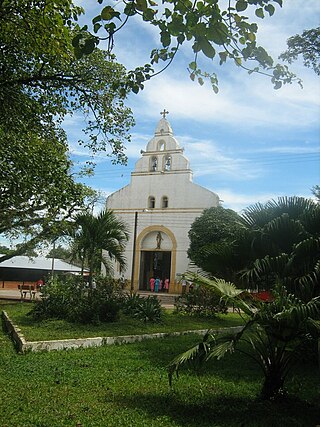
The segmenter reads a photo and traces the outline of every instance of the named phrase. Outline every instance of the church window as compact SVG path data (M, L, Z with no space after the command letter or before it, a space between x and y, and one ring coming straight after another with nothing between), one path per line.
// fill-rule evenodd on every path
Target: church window
M165 151L165 141L162 140L158 142L158 151Z
M164 166L164 170L169 171L171 170L171 156L166 156L164 160L165 161Z
M161 203L162 208L167 208L168 206L168 198L167 196L163 196L162 199L162 205Z
M148 208L153 209L155 208L155 198L154 196L150 196L148 200Z
M157 157L156 158L155 156L151 158L151 169L149 170L153 171L156 171L157 169L158 160Z

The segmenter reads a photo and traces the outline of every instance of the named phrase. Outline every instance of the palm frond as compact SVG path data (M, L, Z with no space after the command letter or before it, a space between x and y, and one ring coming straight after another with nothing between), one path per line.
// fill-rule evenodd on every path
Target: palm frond
M184 276L187 280L192 281L198 285L205 286L210 288L214 288L220 295L225 295L229 297L234 297L239 295L244 291L237 288L233 283L225 281L224 279L216 278L215 277L211 278L201 275L190 272L186 272Z
M172 387L172 378L175 373L178 377L178 372L181 367L186 364L191 363L194 365L203 363L210 349L211 342L214 341L213 336L208 333L204 336L202 341L193 347L184 352L179 355L174 359L172 361L168 366L168 371L169 383Z
M319 339L320 337L320 320L308 319L306 322L306 328L308 333L315 339Z
M199 286L203 286L217 293L226 305L233 305L247 315L252 317L252 314L255 309L255 307L251 304L252 300L250 296L247 292L242 289L237 288L233 283L224 280L219 278L213 277L208 277L198 274L187 272L183 277ZM245 300L246 295L249 299Z
M219 360L224 357L227 353L231 353L234 352L235 348L235 344L233 339L230 339L215 345L210 348L210 351L207 356L206 361L211 360L209 359L215 358Z
M245 279L249 282L253 282L256 280L260 280L262 276L269 274L277 274L282 277L286 269L289 259L289 254L283 253L273 257L268 255L263 258L255 260L251 266L241 271L240 274L241 278Z
M316 297L306 303L304 303L296 298L296 303L292 304L292 302L289 307L276 314L275 314L274 318L280 320L285 319L288 323L293 322L296 324L304 322L309 318L315 320L320 318L320 297Z

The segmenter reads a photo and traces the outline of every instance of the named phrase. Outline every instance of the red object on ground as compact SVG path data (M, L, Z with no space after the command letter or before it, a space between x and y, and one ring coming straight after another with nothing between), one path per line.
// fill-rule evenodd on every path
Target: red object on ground
M261 291L259 292L251 293L252 297L260 301L269 302L273 301L274 298L273 297L270 291Z

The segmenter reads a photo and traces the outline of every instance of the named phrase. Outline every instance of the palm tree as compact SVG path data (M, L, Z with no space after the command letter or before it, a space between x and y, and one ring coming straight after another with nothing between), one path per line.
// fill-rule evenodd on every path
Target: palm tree
M256 204L246 209L242 215L242 221L250 232L250 250L247 263L240 273L241 278L249 284L261 283L268 284L272 287L274 283L282 283L287 290L305 301L320 294L320 205L311 200L300 197L281 197L277 201L271 200L264 205Z
M199 286L204 286L216 291L227 304L231 304L240 309L244 316L245 324L241 331L235 334L222 335L214 336L210 331L204 336L203 341L174 359L169 366L169 376L171 384L173 374L178 372L179 368L190 361L194 366L200 362L206 362L213 358L221 359L226 353L238 350L250 357L258 364L264 374L264 380L261 392L261 398L266 399L275 398L282 392L286 377L305 349L307 343L320 338L320 297L316 297L305 303L286 291L287 290L280 284L274 292L275 300L267 304L253 299L250 295L237 288L232 284L221 279L209 279L203 276L191 274L186 274L186 279L191 280Z
M246 209L241 216L242 227L232 241L213 244L207 250L206 256L210 258L212 265L209 271L214 275L230 281L241 287L252 289L271 289L275 283L282 283L289 291L305 301L320 294L320 205L311 200L300 197L281 197L277 201L272 200L264 204L256 204Z
M112 272L110 260L115 259L119 264L121 272L126 268L126 261L124 255L124 250L129 237L127 227L124 222L116 218L115 214L110 210L105 209L95 216L91 213L82 213L77 216L75 220L75 228L71 234L73 239L72 248L73 255L81 259L82 267L87 265L89 272L89 283L91 288L93 275L101 272L101 263L105 266L108 273Z

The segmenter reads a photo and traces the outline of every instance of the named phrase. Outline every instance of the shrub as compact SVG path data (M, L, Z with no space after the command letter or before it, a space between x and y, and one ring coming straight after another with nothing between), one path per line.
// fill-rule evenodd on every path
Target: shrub
M123 293L116 281L110 278L104 278L100 277L96 279L96 289L89 289L88 284L78 277L65 277L63 278L52 278L44 288L42 294L42 299L37 302L31 313L35 319L55 318L68 320L72 322L89 323L109 322L117 319L123 300Z
M219 313L227 313L227 307L225 303L221 301L219 296L214 292L208 289L201 287L195 287L187 293L181 296L175 298L175 310L180 313L197 315L206 316L212 316Z
M161 321L161 312L162 314L161 306L160 302L156 296L149 296L146 298L141 298L141 300L134 311L134 317L135 317L145 322L157 322Z
M123 312L128 315L134 315L134 314L139 306L143 303L144 298L140 296L136 293L131 293L133 294L127 294L124 299L122 307Z
M135 293L126 296L123 305L123 312L128 315L135 317L145 322L157 322L161 321L161 304L156 296L149 296L146 298L142 297Z

